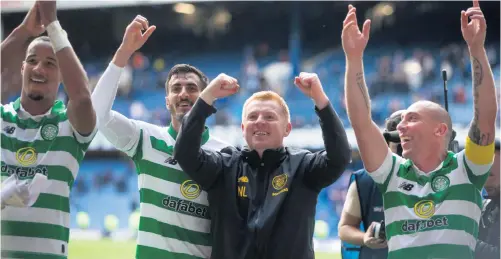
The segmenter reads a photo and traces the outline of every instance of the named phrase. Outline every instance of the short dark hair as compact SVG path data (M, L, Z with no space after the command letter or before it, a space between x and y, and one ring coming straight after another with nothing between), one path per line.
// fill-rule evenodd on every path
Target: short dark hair
M168 88L168 84L173 75L181 74L192 73L196 74L199 78L201 84L199 87L201 91L204 90L209 83L209 80L207 76L200 70L194 66L187 64L176 64L176 65L172 67L168 74L167 78L166 85Z
M50 38L47 36L41 36L33 38L32 38L29 44L29 46L26 51L27 54L30 48L31 48L33 44L40 41L43 42L49 42L47 43L52 44Z
M49 42L49 43L51 42L50 37L46 36L41 36L33 38L32 42L36 41L40 41Z

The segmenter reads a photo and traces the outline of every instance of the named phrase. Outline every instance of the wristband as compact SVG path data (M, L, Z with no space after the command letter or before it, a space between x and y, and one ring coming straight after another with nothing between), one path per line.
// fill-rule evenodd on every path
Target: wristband
M68 47L72 47L68 39L67 34L62 28L58 20L57 20L47 25L46 30L51 41L52 45L53 48L56 53L64 48Z

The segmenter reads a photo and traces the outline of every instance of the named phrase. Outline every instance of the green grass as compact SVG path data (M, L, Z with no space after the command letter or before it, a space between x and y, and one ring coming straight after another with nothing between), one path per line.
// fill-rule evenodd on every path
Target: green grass
M69 259L134 259L135 251L135 241L130 241L118 242L107 239L96 241L70 240L69 248ZM342 258L339 255L326 253L316 253L316 259L338 259Z

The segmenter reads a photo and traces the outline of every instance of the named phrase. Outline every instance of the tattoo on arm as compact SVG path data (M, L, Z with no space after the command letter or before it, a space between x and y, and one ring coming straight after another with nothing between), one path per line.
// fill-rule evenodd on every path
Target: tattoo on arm
M470 126L469 132L468 135L471 140L476 144L482 146L486 146L493 141L491 134L487 133L487 134L480 131L478 124L477 118L474 117L474 118Z
M473 62L472 60L473 66L473 75L474 85L474 89L478 88L481 83L482 83L483 79L483 69L481 64L477 58L473 57L472 56Z
M480 62L474 57L472 57L473 75L473 83L474 105L474 117L470 126L468 135L472 141L478 145L487 145L492 142L492 136L489 134L482 133L479 128L478 125L479 107L478 109L479 101L479 88L483 80L484 75L482 66Z
M364 80L364 75L362 72L358 72L356 75L356 82L361 92L365 102L366 106L369 110L370 107L370 104L368 94L368 90L365 85Z

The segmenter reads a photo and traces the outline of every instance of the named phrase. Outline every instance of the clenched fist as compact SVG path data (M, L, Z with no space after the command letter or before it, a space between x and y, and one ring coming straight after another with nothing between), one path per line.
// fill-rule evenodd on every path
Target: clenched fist
M223 73L218 75L215 79L213 79L200 95L203 100L210 105L217 99L226 97L235 94L238 90L240 86L239 85L237 79L236 79Z
M157 28L154 25L150 26L148 20L144 17L138 14L133 21L127 26L120 49L126 53L132 55L136 51L141 48L155 30ZM143 33L142 31L146 31Z
M321 109L325 107L328 103L328 99L324 91L321 83L316 73L311 73L301 72L294 80L294 84L306 95L312 99L317 107L317 108Z

